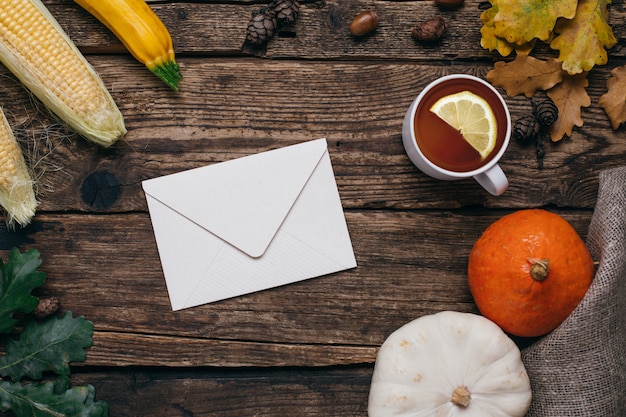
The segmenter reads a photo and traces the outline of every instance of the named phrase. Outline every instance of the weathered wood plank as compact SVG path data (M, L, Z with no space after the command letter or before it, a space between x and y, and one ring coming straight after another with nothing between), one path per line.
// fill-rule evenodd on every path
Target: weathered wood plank
M76 210L85 211L134 211L146 209L140 183L145 179L226 160L307 140L327 137L343 204L348 208L451 208L475 205L494 207L526 207L550 204L590 208L595 204L598 171L621 165L626 161L626 142L622 139L623 129L612 131L605 113L594 104L583 112L585 125L560 142L547 144L544 169L538 170L534 149L523 147L513 141L501 164L511 183L509 191L500 197L491 197L472 180L451 183L431 179L418 171L407 158L401 141L401 126L404 113L413 99L426 84L438 76L453 72L464 72L484 76L488 68L479 65L449 68L396 63L337 63L275 62L241 59L184 59L181 63L186 76L179 94L171 92L140 65L124 57L90 57L111 90L125 117L129 132L125 139L107 151L80 139L68 140L65 130L48 117L43 109L36 110L31 98L6 70L1 68L4 108L18 136L35 155L32 162L38 177L42 211ZM95 205L83 197L82 187L93 174L103 170L112 175L119 185L119 198L107 206ZM531 111L529 99L506 97L514 120ZM603 92L602 79L608 73L604 70L592 75L589 91L594 103Z
M41 204L32 226L9 232L0 218L0 257L5 259L10 247L40 249L48 282L37 293L60 296L62 308L86 317L95 324L94 343L85 362L72 365L72 383L96 385L97 398L110 402L112 416L365 416L372 367L378 347L393 330L416 317L444 310L477 312L466 283L466 261L473 242L492 221L517 208L546 206L568 218L584 238L596 198L599 172L626 162L625 128L613 132L603 111L596 106L611 68L625 63L626 11L623 0L612 1L610 18L618 43L610 52L610 64L595 69L589 74L592 106L583 110L585 125L559 144L548 144L544 170L537 170L533 151L513 143L501 163L512 185L503 197L490 197L471 180L452 183L433 180L416 171L403 152L400 130L403 114L414 96L432 79L454 71L484 76L499 56L480 47L480 0L467 0L460 10L441 12L429 1L303 1L300 19L258 50L244 48L245 28L252 12L268 2L263 0L149 1L171 32L185 79L176 95L129 55L113 35L71 0L43 0L104 79L123 112L129 132L125 140L107 151L73 136L26 93L4 67L0 67L0 102L30 156L37 177ZM172 313L140 181L145 179L321 137L326 136L358 263L358 268L274 289ZM410 37L410 27L438 12L451 21L447 37L436 46L417 45ZM382 21L374 36L355 40L346 30L353 16L365 8L375 8ZM506 98L514 119L531 111L527 98ZM544 47L539 54L555 55ZM108 180L109 187L94 186Z
M366 417L367 401L372 370L371 366L329 369L281 369L226 371L201 368L193 371L148 369L122 369L99 372L78 373L72 376L72 384L77 385L93 384L96 389L96 399L109 402L111 416L160 417L216 416L225 417L294 415L315 417L340 416Z
M254 49L244 48L246 29L251 14L270 1L250 2L153 2L151 6L171 32L177 54L241 55L249 54L274 58L331 59L401 59L405 61L431 62L438 59L441 64L451 60L489 60L502 59L497 53L484 50L480 44L482 23L480 17L486 2L478 0L467 0L462 8L450 10L439 9L432 1L368 1L340 0L336 1L303 1L300 14L295 24L284 28L264 48ZM80 48L89 53L125 53L123 46L107 29L70 0L46 0L52 12ZM442 15L448 22L447 34L440 44L428 46L417 44L411 37L412 27L436 15ZM623 2L613 2L610 8L610 22L619 45L610 51L613 59L624 58L624 48L620 47L626 39L626 9ZM375 10L379 17L379 25L374 35L359 39L349 35L349 24L356 14L365 9ZM538 50L547 52L547 46L538 45Z
M250 341L220 340L200 338L148 335L133 333L105 332L96 331L94 335L94 346L89 349L87 360L79 366L108 366L187 367L218 367L222 368L237 367L319 367L374 363L378 348L374 346L332 345L321 346L304 343L266 343Z
M43 261L41 269L49 275L42 292L60 297L64 309L94 321L96 332L94 354L87 360L90 365L218 366L325 365L372 362L374 349L396 328L417 317L443 310L476 311L466 283L466 262L473 243L487 225L508 211L465 210L456 212L428 211L406 212L349 210L346 215L358 264L355 269L220 302L176 312L171 311L149 218L145 213L120 215L42 214L31 227L19 232L0 231L0 242L3 258L11 246L40 249ZM591 211L562 211L584 237Z

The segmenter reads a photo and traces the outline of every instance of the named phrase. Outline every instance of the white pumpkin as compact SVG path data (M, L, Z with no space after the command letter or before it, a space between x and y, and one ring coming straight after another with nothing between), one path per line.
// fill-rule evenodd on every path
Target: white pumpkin
M445 311L421 317L399 328L388 337L378 352L371 384L368 405L369 417L454 417L523 417L529 408L531 399L531 389L528 375L522 362L519 347L492 321L476 314Z

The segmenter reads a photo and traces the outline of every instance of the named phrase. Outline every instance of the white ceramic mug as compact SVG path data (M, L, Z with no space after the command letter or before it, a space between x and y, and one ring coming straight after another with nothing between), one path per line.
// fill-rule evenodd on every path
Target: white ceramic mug
M505 192L508 187L508 181L498 162L508 147L511 134L511 120L507 105L502 97L494 87L485 81L477 77L464 74L453 74L439 78L431 83L420 93L407 110L404 120L402 133L404 147L411 161L424 173L434 178L444 180L458 180L473 177L485 190L494 195L500 195ZM462 172L453 171L440 167L427 158L419 148L414 127L418 106L429 91L443 83L449 82L451 80L468 80L482 84L494 93L502 107L506 119L505 126L498 126L498 129L505 129L503 144L497 149L495 156L485 164L474 170Z

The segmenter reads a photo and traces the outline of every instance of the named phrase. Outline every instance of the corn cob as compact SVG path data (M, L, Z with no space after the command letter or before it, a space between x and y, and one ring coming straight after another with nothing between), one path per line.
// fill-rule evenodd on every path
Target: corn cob
M40 0L0 0L0 61L43 103L74 130L84 137L105 147L109 146L122 137L126 132L122 115L101 79L60 26L56 20Z
M182 78L179 66L176 62L172 39L170 34L164 24L144 0L76 0L74 1L86 10L112 31L134 57L175 91L178 91L178 85Z
M4 112L0 109L0 205L6 210L6 223L11 230L17 223L23 226L27 225L35 214L37 203L30 174L26 165L21 149L5 116Z

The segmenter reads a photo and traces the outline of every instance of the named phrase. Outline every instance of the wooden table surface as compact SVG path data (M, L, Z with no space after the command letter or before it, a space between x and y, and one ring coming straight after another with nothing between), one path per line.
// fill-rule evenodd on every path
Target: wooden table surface
M48 278L41 292L60 297L62 307L95 323L94 343L85 362L72 365L72 383L95 385L97 398L109 402L111 416L366 416L370 380L378 347L393 330L418 317L444 310L477 312L466 283L467 258L475 240L491 222L515 210L539 206L561 214L585 237L597 195L599 171L626 163L625 129L612 130L607 116L597 104L611 69L625 64L626 8L621 0L610 5L611 21L618 43L611 51L608 65L597 67L588 75L591 106L583 110L584 125L558 143L547 143L544 167L539 170L534 151L513 141L500 163L511 185L503 196L491 196L472 180L447 182L431 179L417 170L405 154L401 138L402 117L410 103L425 85L443 74L468 73L483 77L501 57L480 47L480 15L486 3L470 0L457 10L440 10L430 1L304 1L299 18L258 51L244 48L245 31L252 12L264 4L250 1L157 1L149 3L171 31L184 80L175 94L132 58L110 32L70 0L43 0L102 77L124 115L128 132L124 140L106 150L70 134L2 67L0 71L1 104L18 135L35 155L40 205L32 225L13 232L0 225L0 255L5 259L11 247L39 249ZM326 138L358 265L355 269L172 313L141 182L147 179L323 137ZM448 34L441 43L425 47L410 37L411 26L439 14L448 20ZM354 15L367 8L377 11L381 23L373 36L355 40L347 30ZM514 120L532 111L528 97L505 97Z

